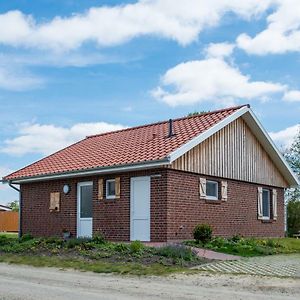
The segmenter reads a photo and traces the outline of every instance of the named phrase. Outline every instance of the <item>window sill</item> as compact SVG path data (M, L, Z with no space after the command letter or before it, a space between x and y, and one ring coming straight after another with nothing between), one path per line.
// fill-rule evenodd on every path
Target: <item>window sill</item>
M116 198L116 196L106 196L105 200L115 200Z
M222 202L222 200L218 199L217 200L209 199L205 199L205 202L211 204L221 204Z
M272 219L262 219L261 222L264 223L272 223L277 221L273 219Z

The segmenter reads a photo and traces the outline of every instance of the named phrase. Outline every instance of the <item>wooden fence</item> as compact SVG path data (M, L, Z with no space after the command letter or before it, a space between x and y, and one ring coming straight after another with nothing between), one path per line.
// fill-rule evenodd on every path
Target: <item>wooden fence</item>
M0 232L18 232L18 225L19 213L17 212L0 211Z

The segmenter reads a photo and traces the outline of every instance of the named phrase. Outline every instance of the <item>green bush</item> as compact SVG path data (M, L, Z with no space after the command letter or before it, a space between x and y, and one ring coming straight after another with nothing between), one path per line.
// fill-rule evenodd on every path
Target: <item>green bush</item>
M73 238L66 241L65 246L66 248L71 249L76 247L85 248L90 248L89 245L91 241L91 239L89 238Z
M92 242L96 244L103 244L105 243L105 239L103 234L101 233L97 233L93 235Z
M119 243L115 245L114 249L115 251L123 253L129 251L129 245L123 243Z
M131 242L130 247L130 251L135 254L138 254L143 252L144 248L144 247L143 243L137 240L138 241L135 241Z
M7 244L11 241L5 236L0 236L0 246L8 245Z
M184 260L185 261L191 261L195 260L196 256L193 251L189 248L182 245L171 245L163 247L157 249L156 254L157 252L157 255L163 256L168 258Z
M33 239L33 236L30 234L25 234L21 236L19 240L21 242L23 242L28 241Z
M206 224L198 224L200 225L196 225L193 232L194 239L198 242L200 241L201 242L205 244L206 243L210 241L211 241L212 237L212 229L210 225Z

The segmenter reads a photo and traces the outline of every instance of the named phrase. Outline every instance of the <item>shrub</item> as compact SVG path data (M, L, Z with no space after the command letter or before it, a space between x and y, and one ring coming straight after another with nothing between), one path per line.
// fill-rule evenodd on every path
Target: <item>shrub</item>
M135 254L141 253L144 249L144 246L142 242L141 244L141 242L137 240L138 241L135 241L131 242L130 247L130 251Z
M50 237L42 239L44 240L45 244L51 244L61 246L63 244L63 240L61 238L55 237Z
M25 242L33 239L33 236L30 234L25 234L21 236L19 240L21 242Z
M103 244L105 243L105 239L103 234L101 233L95 233L97 234L93 235L92 242L94 242L96 244Z
M238 243L242 238L242 236L240 235L236 235L232 236L229 240L235 243Z
M201 241L199 242L205 243L209 242L212 238L212 229L210 225L206 224L198 224L200 225L196 225L193 232L194 239L198 242Z
M170 245L168 246L162 247L157 249L157 254L161 256L168 257L166 258L178 259L187 261L191 261L195 259L196 257L193 251L189 248L182 245Z
M129 246L123 243L119 243L117 244L116 244L114 248L115 250L115 251L123 253L124 252L130 251L129 250Z
M82 246L84 248L89 248L91 247L87 247L91 240L92 239L86 238L74 238L67 240L65 245L66 247L66 248L70 249L74 248L78 246Z
M1 236L0 234L0 246L3 246L9 244L10 241L9 240L6 236Z

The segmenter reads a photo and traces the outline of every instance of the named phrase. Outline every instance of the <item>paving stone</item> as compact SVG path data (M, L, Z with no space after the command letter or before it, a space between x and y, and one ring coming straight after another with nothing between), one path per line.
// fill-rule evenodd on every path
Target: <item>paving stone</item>
M195 269L206 271L222 273L239 274L259 275L264 276L289 277L300 278L300 256L292 257L291 256L289 260L286 256L274 256L271 258L266 258L262 257L258 258L250 258L233 261L222 261L209 263L195 267Z

